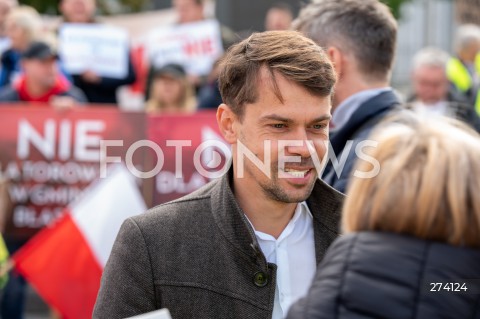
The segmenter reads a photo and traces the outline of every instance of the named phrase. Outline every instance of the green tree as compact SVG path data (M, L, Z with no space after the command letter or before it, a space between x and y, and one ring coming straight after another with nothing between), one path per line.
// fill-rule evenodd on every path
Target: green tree
M119 0L115 1L107 0L97 0L97 5L99 13L107 15L120 12L125 13L138 12L142 10L147 2L147 0ZM58 14L58 6L59 0L20 0L19 2L22 4L32 6L38 11L43 14ZM113 8L112 4L116 4Z
M408 2L412 0L379 0L384 3L391 8L391 10L395 18L399 19L401 16L401 11L400 11L402 4Z
M120 0L120 2L126 10L128 12L141 12L147 2L146 0Z
M58 0L20 0L19 2L22 4L30 6L34 8L39 12L42 14L54 14L58 13L57 7L58 3Z

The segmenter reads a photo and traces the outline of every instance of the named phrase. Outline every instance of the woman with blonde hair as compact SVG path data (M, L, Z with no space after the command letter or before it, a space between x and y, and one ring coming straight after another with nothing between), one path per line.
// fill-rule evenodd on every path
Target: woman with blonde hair
M12 83L21 72L20 61L22 52L26 50L32 42L39 39L44 33L43 23L39 14L34 8L27 6L19 6L11 10L6 19L5 26L6 34L10 41L10 48L3 53L1 57L0 87Z
M154 71L153 78L150 89L150 95L149 99L146 103L146 111L151 114L185 114L194 113L196 106L196 100L194 94L194 87L189 83L186 72L182 66L177 64L168 64Z
M414 318L418 319L449 318L480 318L480 136L456 120L428 119L405 113L375 132L371 139L379 143L369 154L370 158L357 161L356 172L371 172L373 167L373 158L381 167L373 178L353 177L344 207L342 225L345 234L332 245L321 263L308 295L291 308L288 319L307 318Z
M2 53L7 49L9 48L10 44L10 42L6 34L5 29L5 22L7 17L11 10L17 6L18 6L18 1L16 0L0 0L0 53Z

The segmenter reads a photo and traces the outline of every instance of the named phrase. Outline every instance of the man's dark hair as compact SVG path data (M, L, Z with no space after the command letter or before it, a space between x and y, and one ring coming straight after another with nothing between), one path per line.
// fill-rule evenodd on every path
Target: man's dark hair
M294 29L300 31L318 43L321 47L335 46L346 52L351 52L357 61L360 72L367 78L375 80L388 80L395 55L397 31L397 23L387 6L377 0L319 0L310 4L303 9L293 24Z
M241 119L244 113L244 104L255 103L258 97L258 80L261 69L266 68L272 78L273 90L278 99L283 103L283 99L275 78L280 75L302 87L315 96L327 97L331 95L336 81L336 75L332 64L322 49L310 39L294 31L271 31L260 33L255 33L245 40L231 47L220 63L219 88L224 102L231 107L234 113Z

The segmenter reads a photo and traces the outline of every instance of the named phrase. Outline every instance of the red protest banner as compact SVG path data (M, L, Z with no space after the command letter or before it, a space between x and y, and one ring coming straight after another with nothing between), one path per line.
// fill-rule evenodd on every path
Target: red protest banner
M59 111L49 108L34 108L20 105L0 108L0 126L2 130L0 137L0 177L9 180L9 193L13 203L13 210L6 217L6 236L21 239L27 239L58 216L69 203L80 194L86 186L100 176L100 141L105 140L120 140L123 146L109 149L108 156L123 156L130 145L145 138L145 117L143 113L122 112L113 108L81 108L63 111ZM143 153L137 153L132 162L137 166L143 166Z
M230 148L223 139L219 131L214 112L204 112L189 116L152 116L148 118L148 139L160 147L156 151L151 148L147 149L151 155L147 157L153 160L150 167L153 171L157 165L157 171L153 180L153 205L173 200L192 192L221 174L222 170L228 168L227 158L230 154ZM163 165L161 160L159 156L164 158Z

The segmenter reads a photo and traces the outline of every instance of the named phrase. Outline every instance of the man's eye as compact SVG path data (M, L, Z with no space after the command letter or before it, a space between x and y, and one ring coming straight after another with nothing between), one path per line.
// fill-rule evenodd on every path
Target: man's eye
M277 129L281 129L286 127L286 125L284 124L272 124L272 127Z
M325 124L315 124L314 126L313 124L313 129L318 130L324 129L326 126Z

